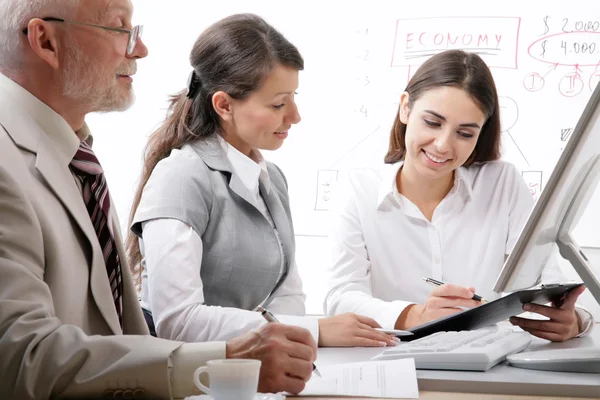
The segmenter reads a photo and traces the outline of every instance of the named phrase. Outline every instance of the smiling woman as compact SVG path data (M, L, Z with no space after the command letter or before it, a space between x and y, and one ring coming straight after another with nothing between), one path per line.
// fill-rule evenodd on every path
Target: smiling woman
M486 298L494 299L500 296L491 289L533 206L533 198L514 165L498 160L501 134L498 96L490 70L479 56L452 49L433 56L421 66L402 93L385 160L388 165L382 171L360 170L351 174L346 185L339 189L331 238L334 254L325 306L328 315L349 312L356 312L372 317L384 328L407 329L460 311L460 307L477 307L480 303L472 299L476 290ZM590 314L574 307L578 292L572 294L571 302L550 325L553 332L547 332L535 321L515 321L523 328L538 336L555 340L567 340L581 333L582 323ZM543 281L561 279L556 260L550 260L544 272ZM424 276L449 283L428 291L428 287L419 283ZM543 314L552 318L556 311L546 310Z

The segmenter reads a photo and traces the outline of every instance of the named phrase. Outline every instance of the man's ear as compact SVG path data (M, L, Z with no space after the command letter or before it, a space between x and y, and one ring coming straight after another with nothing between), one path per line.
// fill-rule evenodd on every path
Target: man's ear
M232 98L226 93L222 91L217 91L212 97L212 105L214 109L223 121L227 122L231 121L232 117Z
M35 54L53 68L58 69L60 65L58 51L59 48L56 28L49 23L38 18L34 18L29 22L27 30L27 38L29 45Z
M406 125L408 122L408 118L410 110L409 107L409 95L406 91L401 94L400 98L399 113L399 118L402 123Z

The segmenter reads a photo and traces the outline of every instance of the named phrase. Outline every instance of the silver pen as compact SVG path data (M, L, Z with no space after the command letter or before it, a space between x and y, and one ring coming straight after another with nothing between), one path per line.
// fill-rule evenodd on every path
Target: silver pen
M261 306L258 306L256 309L265 319L268 322L280 323L279 322L273 314L269 311ZM313 362L312 367L313 365L313 371L317 376L321 377L320 373L317 369L316 365Z

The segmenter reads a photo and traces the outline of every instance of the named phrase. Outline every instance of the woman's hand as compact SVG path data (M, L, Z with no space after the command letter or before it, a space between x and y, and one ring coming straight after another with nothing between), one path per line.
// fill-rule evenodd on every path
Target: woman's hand
M575 304L578 298L585 290L585 286L580 286L570 291L565 298L563 304L559 307L552 307L543 305L531 304L524 304L523 310L538 313L551 319L549 320L534 320L518 317L511 317L510 322L535 336L555 342L560 342L568 340L578 335L581 329L581 321L575 309Z
M407 307L400 315L395 325L395 329L409 329L427 322L462 311L461 307L475 308L483 303L472 299L476 289L472 287L467 288L449 284L444 284L433 289L425 304L414 304Z
M380 325L373 319L363 316L351 313L347 313L331 317L319 319L319 341L318 345L322 347L374 347L395 346L400 340L392 336L375 330L374 328L380 328Z

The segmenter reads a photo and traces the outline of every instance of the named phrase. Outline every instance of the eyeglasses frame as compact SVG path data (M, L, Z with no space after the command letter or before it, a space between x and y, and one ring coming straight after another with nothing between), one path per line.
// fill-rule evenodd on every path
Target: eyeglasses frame
M143 25L135 25L132 29L120 28L109 27L101 25L93 24L53 17L46 17L40 19L47 22L58 22L67 23L85 26L93 27L115 32L121 33L125 33L129 35L128 43L126 53L130 57L143 33ZM22 32L26 35L28 34L28 29L29 28L25 27Z

